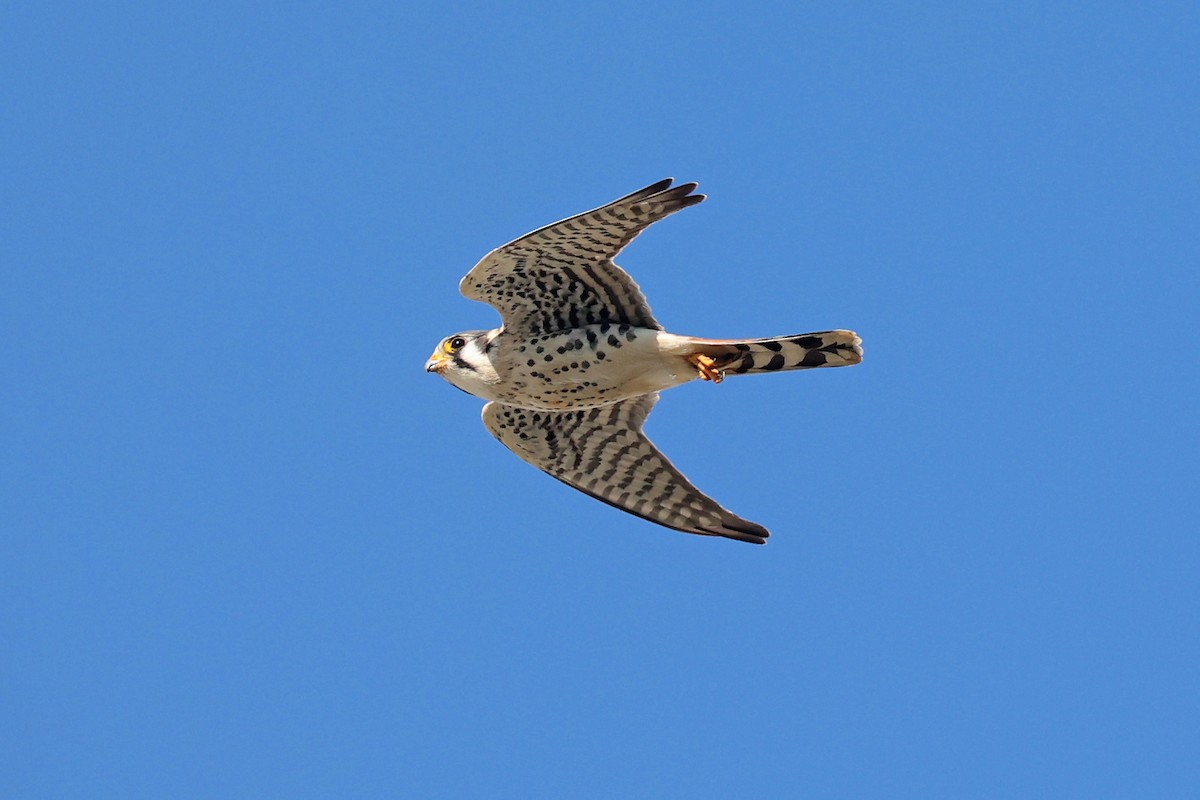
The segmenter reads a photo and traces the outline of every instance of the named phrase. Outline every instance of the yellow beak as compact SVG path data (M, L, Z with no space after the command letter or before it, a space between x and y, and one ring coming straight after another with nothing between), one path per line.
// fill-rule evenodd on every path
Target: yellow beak
M425 365L425 372L431 372L440 373L447 367L447 360L441 353L435 352L427 361Z

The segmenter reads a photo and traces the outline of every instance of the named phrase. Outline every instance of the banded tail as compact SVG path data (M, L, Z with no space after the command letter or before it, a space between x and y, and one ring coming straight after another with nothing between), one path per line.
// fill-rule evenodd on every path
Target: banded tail
M710 357L713 361L712 367L728 375L750 374L811 368L848 366L860 363L862 359L861 339L852 330L835 330L769 338L744 340L718 340L694 339L694 354Z

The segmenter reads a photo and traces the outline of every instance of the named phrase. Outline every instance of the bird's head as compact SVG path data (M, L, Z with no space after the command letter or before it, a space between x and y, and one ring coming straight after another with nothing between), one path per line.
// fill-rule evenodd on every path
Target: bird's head
M490 399L487 388L500 380L491 358L492 341L498 331L480 331L459 332L441 341L425 364L426 371L437 373L453 385L473 395Z

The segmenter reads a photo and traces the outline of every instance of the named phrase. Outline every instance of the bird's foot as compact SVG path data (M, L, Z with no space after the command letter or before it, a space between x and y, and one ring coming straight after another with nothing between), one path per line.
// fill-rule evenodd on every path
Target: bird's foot
M715 384L719 384L724 379L724 372L716 366L716 361L711 357L701 354L695 354L687 357L687 360L696 368L701 379L707 381L711 381Z

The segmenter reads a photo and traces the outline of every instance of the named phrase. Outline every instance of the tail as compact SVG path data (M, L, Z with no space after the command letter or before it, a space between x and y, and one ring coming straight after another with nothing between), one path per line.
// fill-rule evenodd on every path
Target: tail
M861 339L853 332L844 329L770 338L742 340L719 340L693 339L694 354L707 356L713 360L712 367L728 375L752 374L786 370L847 366L860 363L862 359Z

